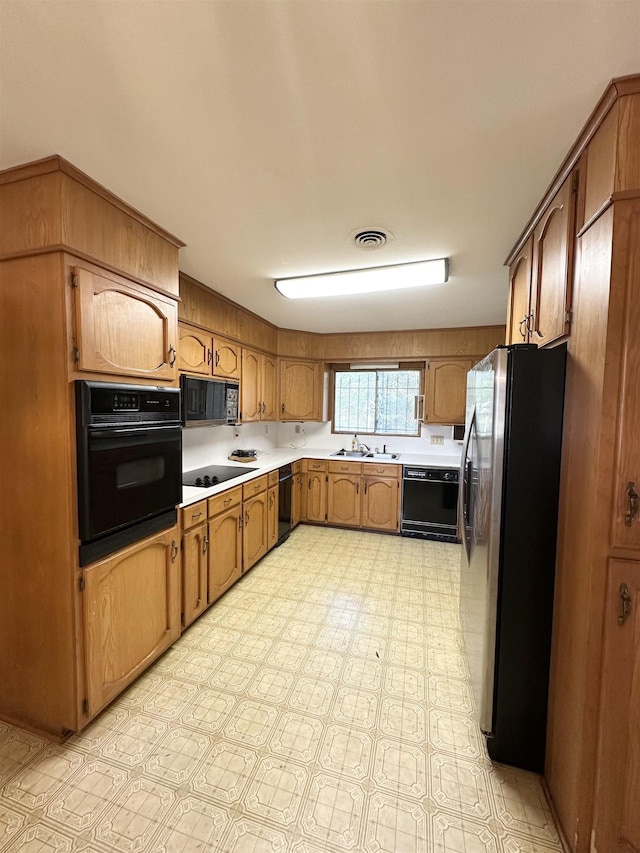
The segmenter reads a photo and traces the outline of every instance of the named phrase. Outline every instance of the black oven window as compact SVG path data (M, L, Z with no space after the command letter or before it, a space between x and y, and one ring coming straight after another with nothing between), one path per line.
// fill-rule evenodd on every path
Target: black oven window
M119 464L116 471L116 488L121 489L134 488L160 481L165 477L165 461L164 457L157 456L150 458L130 461Z

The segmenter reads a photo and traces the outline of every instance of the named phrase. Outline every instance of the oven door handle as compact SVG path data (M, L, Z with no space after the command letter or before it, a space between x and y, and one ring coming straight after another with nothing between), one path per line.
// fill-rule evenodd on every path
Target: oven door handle
M91 438L100 439L108 439L118 435L142 435L150 433L155 433L163 431L173 430L177 431L181 429L179 424L171 424L169 425L149 425L144 427L104 428L98 429L90 428L88 433Z

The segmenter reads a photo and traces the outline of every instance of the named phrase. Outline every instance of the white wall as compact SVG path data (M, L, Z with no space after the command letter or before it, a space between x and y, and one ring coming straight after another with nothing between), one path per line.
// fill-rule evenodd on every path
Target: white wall
M385 445L388 452L440 455L460 455L460 444L451 440L452 426L434 426L422 425L420 437L376 436L358 432L358 439L373 449L378 447L381 451ZM295 424L291 423L278 424L277 440L278 446L306 446L319 449L337 450L342 448L350 449L352 436L343 434L332 434L330 422L307 422L299 425L301 430L300 434L295 433ZM431 444L431 436L442 436L445 441L442 445Z

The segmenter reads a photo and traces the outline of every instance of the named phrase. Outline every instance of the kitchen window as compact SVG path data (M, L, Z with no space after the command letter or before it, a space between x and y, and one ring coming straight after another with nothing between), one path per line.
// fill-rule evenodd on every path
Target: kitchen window
M419 436L420 423L417 414L416 398L420 395L423 382L423 369L414 365L364 368L335 367L333 371L333 433L393 435Z

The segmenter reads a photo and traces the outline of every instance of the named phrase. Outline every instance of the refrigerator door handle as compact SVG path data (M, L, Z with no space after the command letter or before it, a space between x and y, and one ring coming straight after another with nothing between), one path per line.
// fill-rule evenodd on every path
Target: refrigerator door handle
M470 545L467 535L467 526L468 494L469 490L467 458L468 450L471 436L475 422L476 412L474 407L470 417L463 444L461 459L461 465L459 477L460 486L458 494L458 516L461 529L460 532L464 550L466 554L468 563L470 558Z

